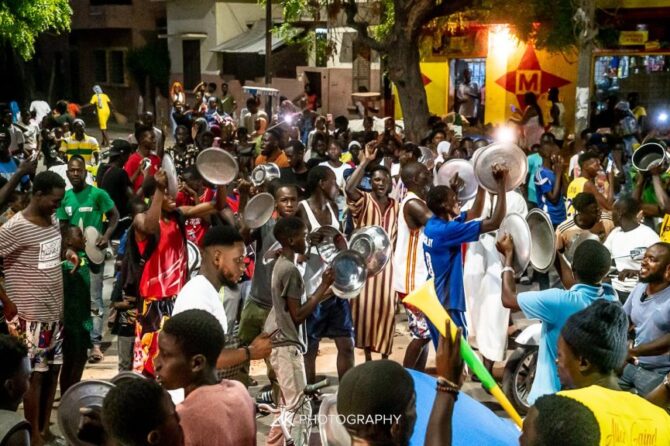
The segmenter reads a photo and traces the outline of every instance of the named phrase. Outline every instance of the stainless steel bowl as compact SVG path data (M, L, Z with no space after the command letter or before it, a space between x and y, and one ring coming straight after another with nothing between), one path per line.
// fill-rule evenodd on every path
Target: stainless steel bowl
M419 146L419 150L421 151L421 156L418 161L426 166L430 170L434 168L436 156L430 148L423 146Z
M444 163L439 169L435 178L435 185L450 186L450 182L457 173L464 183L462 188L458 191L458 197L461 202L468 201L476 196L479 185L475 176L473 166L469 161L461 159L453 159Z
M349 242L349 248L361 254L366 261L368 277L374 276L383 270L390 259L392 254L392 248L390 238L384 229L379 226L368 226L356 230L352 235Z
M513 266L516 277L520 277L529 265L530 261L530 254L532 250L532 243L530 230L527 222L519 213L509 213L502 222L497 234L497 240L501 240L506 233L512 236L514 244L514 253Z
M196 160L196 166L203 179L214 185L227 185L235 179L239 170L238 164L234 157L227 152L219 148L209 148L201 151Z
M536 271L544 273L550 269L554 262L556 253L556 235L549 217L546 212L537 208L531 210L526 217L530 232L532 241L530 255L530 263Z
M69 388L61 398L60 405L58 411L58 423L61 432L69 445L78 446L88 446L93 444L80 440L77 435L81 418L80 409L85 408L94 408L100 410L102 407L103 401L108 392L115 386L112 383L100 380L86 380L75 384Z
M171 156L167 153L163 155L162 164L162 169L165 171L167 180L167 191L170 196L174 198L177 196L178 190L178 178L176 168L173 160Z
M346 249L335 256L331 265L334 276L334 282L332 286L333 293L337 296L344 299L352 299L358 297L364 286L368 276L365 258L359 253L350 249Z
M100 234L96 228L91 226L85 228L83 232L85 241L85 252L90 262L97 265L104 263L105 259L105 252L97 247L96 243L100 235Z
M310 234L310 238L313 242L319 254L319 255L326 264L330 264L340 252L348 248L348 244L344 235L335 228L331 226L322 226Z
M494 143L484 148L478 150L473 158L473 164L475 176L480 185L488 191L492 193L497 193L496 181L492 174L492 167L497 164L504 165L509 169L509 173L506 186L506 191L512 191L526 180L528 166L525 153L516 145L512 143Z
M275 179L280 177L280 172L279 168L276 164L272 163L265 163L267 164L262 164L253 169L251 176L251 180L254 186L260 186Z
M275 208L275 201L273 196L269 193L260 193L251 198L245 207L243 218L247 227L254 229L261 227L271 218Z

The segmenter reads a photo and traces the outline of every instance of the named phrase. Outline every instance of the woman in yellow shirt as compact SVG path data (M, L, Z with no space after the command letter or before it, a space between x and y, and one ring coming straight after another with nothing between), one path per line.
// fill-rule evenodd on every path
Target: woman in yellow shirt
M95 85L93 88L94 93L90 101L89 106L91 105L95 106L96 111L102 136L101 146L105 147L109 145L109 139L107 133L107 122L113 109L112 103L109 97L104 93L99 85Z

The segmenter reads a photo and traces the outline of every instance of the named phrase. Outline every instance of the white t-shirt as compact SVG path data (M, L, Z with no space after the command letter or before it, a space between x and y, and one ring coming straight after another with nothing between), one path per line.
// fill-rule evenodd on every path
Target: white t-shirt
M186 284L179 293L176 300L172 315L178 314L187 310L196 309L204 310L215 316L222 326L224 333L226 333L228 327L226 315L223 304L218 291L214 287L209 280L202 275L198 275L186 283Z
M66 191L72 189L72 185L67 177L67 164L59 164L51 167L48 170L56 173L64 179L66 185L65 189ZM85 182L90 185L94 185L93 178L91 174L87 174Z
M344 174L345 170L351 169L350 165L346 163L342 163L340 167L333 167L328 161L318 164L321 166L325 166L329 168L333 171L335 175L338 188L343 189L345 185Z
M625 232L619 227L614 228L605 241L604 245L607 247L614 259L617 270L620 272L625 269L629 269L639 271L642 263L638 260L633 260L630 256L631 249L640 248L646 248L660 241L659 235L654 231L645 225L641 224L632 231ZM623 282L613 277L612 284L616 290L630 293L638 282L638 279L627 279Z
M35 113L35 119L37 123L41 123L44 117L51 112L51 108L47 102L40 100L33 100L30 105L30 111Z

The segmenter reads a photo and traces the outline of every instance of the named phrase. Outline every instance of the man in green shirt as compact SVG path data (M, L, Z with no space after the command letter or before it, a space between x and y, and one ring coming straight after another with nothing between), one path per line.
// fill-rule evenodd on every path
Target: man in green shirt
M86 163L80 155L74 155L68 160L67 176L73 188L67 191L56 214L61 224L61 230L65 231L68 226L94 227L101 235L96 243L99 248L103 249L107 247L109 240L119 221L119 213L107 192L86 183ZM98 265L90 263L91 299L91 314L93 318L93 329L91 333L91 340L94 345L88 358L92 362L99 362L103 357L100 347L102 339L104 306L103 301L103 270L104 264ZM103 234L103 216L107 216L107 227Z

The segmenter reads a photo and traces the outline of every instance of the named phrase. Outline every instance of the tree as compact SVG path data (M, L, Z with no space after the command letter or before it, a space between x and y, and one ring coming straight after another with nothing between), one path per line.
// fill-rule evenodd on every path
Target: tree
M57 32L69 31L72 12L68 0L3 0L0 4L0 40L7 43L25 60L29 60L34 54L34 46L36 38L39 34L49 30Z
M485 23L508 23L516 36L522 41L532 40L537 48L550 51L583 50L593 49L595 23L594 12L590 12L590 21L579 20L578 12L586 4L594 4L595 0L373 0L366 2L351 0L284 0L283 6L285 26L308 15L318 19L323 8L327 6L329 15L334 18L342 10L346 17L346 24L357 31L357 40L379 53L385 60L388 77L396 86L403 113L406 133L411 140L418 141L426 134L429 113L420 65L419 39L423 28L432 21L440 18L459 15L459 20L470 20ZM590 50L585 57L590 65ZM585 85L588 86L588 74Z

